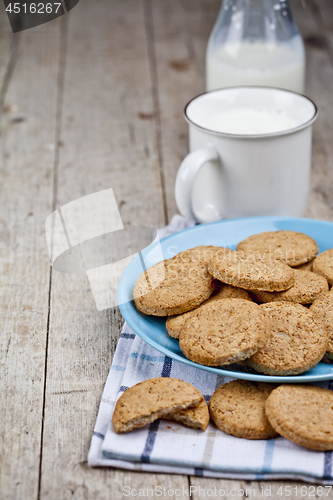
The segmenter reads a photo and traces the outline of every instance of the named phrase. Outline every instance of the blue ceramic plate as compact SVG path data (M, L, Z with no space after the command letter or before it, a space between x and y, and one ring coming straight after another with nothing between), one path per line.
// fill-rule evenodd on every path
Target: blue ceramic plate
M300 375L283 377L279 376L269 376L242 371L242 368L236 365L230 365L228 369L216 367L209 367L197 364L187 359L180 350L178 341L168 335L165 325L165 319L141 314L135 307L133 300L132 291L137 279L143 271L140 259L138 255L125 269L118 286L118 301L122 315L131 328L143 339L154 348L176 360L201 369L219 374L241 379L272 382L312 382L333 379L333 365L321 363L309 371ZM240 241L251 235L265 231L292 230L305 233L315 239L318 244L320 252L333 247L333 223L328 222L302 218L270 217L258 217L231 220L199 225L167 237L161 240L161 245L164 259L168 259L180 251L200 245L224 246L234 249ZM156 245L152 245L142 252L143 257L147 268L161 260L161 256Z

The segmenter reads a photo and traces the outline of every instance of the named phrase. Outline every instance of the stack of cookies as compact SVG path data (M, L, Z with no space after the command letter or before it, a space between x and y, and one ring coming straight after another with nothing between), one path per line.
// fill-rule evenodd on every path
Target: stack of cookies
M179 339L180 348L186 357L197 363L209 366L220 366L238 362L264 374L284 376L300 374L317 365L321 360L328 361L333 358L333 292L328 291L333 282L333 249L322 253L317 258L318 248L317 243L307 235L291 231L277 231L253 235L239 243L236 251L221 247L201 246L181 252L174 257L150 268L139 277L133 292L135 303L138 310L148 315L167 316L166 327L170 336Z
M133 292L136 308L144 314L167 317L166 327L170 336L179 340L180 348L186 357L199 364L210 366L219 366L237 363L263 374L275 376L286 376L303 373L322 361L333 362L333 290L329 291L333 284L333 248L318 255L318 244L307 235L292 231L275 231L251 236L240 243L235 251L223 247L201 246L185 251L148 269L138 279ZM333 450L333 391L309 385L278 385L240 381L233 381L218 388L210 399L209 410L202 396L191 384L167 378L156 382L147 381L129 390L118 400L113 418L115 432L124 432L162 417L179 421L189 426L205 430L210 418L223 431L238 437L250 439L267 439L281 435L303 446L317 450Z

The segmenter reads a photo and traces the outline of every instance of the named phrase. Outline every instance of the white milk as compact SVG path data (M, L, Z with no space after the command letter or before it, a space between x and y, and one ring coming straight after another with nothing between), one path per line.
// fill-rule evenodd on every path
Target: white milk
M304 93L305 56L301 38L297 35L287 44L265 43L251 43L247 42L235 43L225 43L215 50L208 48L206 60L206 84L207 90L243 85L251 85L275 87Z
M281 110L274 108L234 108L213 114L200 122L201 126L211 131L243 135L250 135L276 133L295 128L303 123L302 119L286 112L285 110Z

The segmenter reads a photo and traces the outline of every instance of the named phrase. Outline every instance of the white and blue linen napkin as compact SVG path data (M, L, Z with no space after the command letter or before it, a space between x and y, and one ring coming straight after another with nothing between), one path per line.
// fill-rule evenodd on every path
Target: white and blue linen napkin
M184 474L216 478L229 478L251 480L276 479L302 480L327 485L333 485L332 464L332 452L321 452L305 449L281 437L269 440L249 440L237 438L223 433L211 423L205 432L187 428L181 424L162 420L156 421L149 425L126 434L115 434L111 421L114 406L118 398L127 388L147 379L160 376L177 378L190 382L201 391L207 402L216 388L232 379L194 368L173 360L157 351L142 340L125 323L117 347L104 390L88 456L88 465L93 466L115 467L137 471ZM159 238L194 225L194 221L188 221L180 216L174 216L170 225L159 231ZM333 389L333 382L320 384L325 388Z

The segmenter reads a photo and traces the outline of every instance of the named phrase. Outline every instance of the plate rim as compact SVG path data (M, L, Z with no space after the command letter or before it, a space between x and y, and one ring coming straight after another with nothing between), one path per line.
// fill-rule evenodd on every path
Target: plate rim
M169 349L150 338L146 333L141 331L137 325L133 320L129 311L134 311L138 314L143 316L140 312L136 310L133 300L124 302L121 301L121 293L124 288L124 282L129 269L139 258L138 254L128 265L123 272L119 281L118 286L117 295L120 311L124 319L130 327L137 335L151 346L160 352L169 357L194 368L224 376L244 380L267 382L298 383L319 382L333 379L333 364L331 368L331 372L326 374L306 375L309 371L298 375L284 376L273 376L257 373L259 374L228 370L218 367L213 367L201 365L170 351ZM222 225L226 223L239 222L253 222L268 221L273 222L290 221L314 224L322 224L331 226L333 229L333 222L323 220L298 217L270 216L257 216L255 217L244 217L211 222L212 223L198 224L166 236L155 243L143 249L142 253L150 251L160 243L164 242L171 238L184 233L197 230L202 227L206 227L216 225Z

